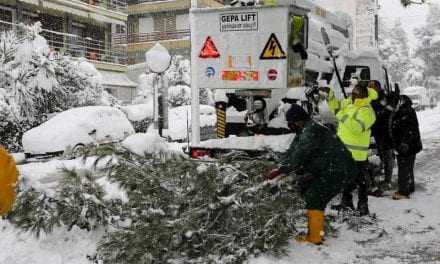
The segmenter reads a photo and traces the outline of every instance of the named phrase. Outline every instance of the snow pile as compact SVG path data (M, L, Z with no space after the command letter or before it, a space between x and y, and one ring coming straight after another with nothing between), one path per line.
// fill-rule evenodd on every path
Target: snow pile
M262 136L242 137L230 137L223 139L213 139L201 142L199 146L200 147L223 149L248 150L260 150L269 149L276 152L285 152L289 147L294 137L294 134L287 135L273 136L268 136L260 135Z
M440 129L439 119L440 115L440 108L438 105L436 108L423 111L424 112L417 112L421 134L422 134L422 138L427 138L438 137Z
M68 232L64 227L56 228L52 234L48 236L43 236L38 239L31 233L25 233L16 229L6 220L0 220L0 228L1 232L0 247L4 248L0 254L0 263L17 264L73 264L87 264L91 263L86 256L92 256L96 253L97 244L103 234L103 231L95 232L88 232L75 227Z
M169 137L173 140L186 140L188 132L187 129L187 119L189 128L190 127L191 121L191 106L187 105L185 106L181 106L174 108L170 109L168 114L168 129L164 131L164 135ZM207 105L200 105L200 127L211 127L215 126L217 118L215 112L215 108L211 106ZM155 130L151 125L147 132L151 132Z
M127 117L130 121L141 121L149 118L153 118L154 109L153 108L153 98L148 98L148 103L131 105L121 106L118 108L123 112L124 112Z
M168 152L169 150L166 140L155 133L137 133L127 138L122 142L122 146L129 150L129 151L141 156L147 153L149 154L161 152Z

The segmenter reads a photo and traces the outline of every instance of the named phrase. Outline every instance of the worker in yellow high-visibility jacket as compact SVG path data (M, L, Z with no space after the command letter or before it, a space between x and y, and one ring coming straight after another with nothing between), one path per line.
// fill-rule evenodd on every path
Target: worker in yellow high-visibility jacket
M6 215L12 208L15 201L16 194L15 191L15 187L17 182L18 174L15 161L13 157L0 145L0 215Z
M371 134L371 126L375 123L376 119L375 113L370 103L378 97L377 91L367 88L366 85L357 84L353 89L351 97L339 101L335 96L333 91L328 88L320 89L328 93L328 101L329 107L335 114L338 122L337 135L352 154L353 158L356 162L360 172L356 179L356 185L350 186L344 190L340 208L349 208L354 209L351 192L355 189L357 184L359 199L357 209L361 215L365 215L369 214L368 203L368 188L367 184L368 174L368 162L367 160Z

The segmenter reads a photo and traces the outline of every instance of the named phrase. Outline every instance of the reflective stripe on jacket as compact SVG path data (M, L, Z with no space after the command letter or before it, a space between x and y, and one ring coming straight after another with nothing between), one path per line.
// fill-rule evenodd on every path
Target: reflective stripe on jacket
M368 89L368 98L357 99L353 102L351 98L341 100L337 100L334 95L333 91L330 92L329 99L329 107L336 115L338 123L337 135L351 152L353 157L357 161L363 161L367 160L371 134L371 128L376 120L375 112L371 106L371 101L377 99L378 95L376 91L372 89Z

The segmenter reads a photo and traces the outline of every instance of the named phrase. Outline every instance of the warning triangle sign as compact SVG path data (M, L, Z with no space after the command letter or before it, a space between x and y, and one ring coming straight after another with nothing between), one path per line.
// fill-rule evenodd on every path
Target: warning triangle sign
M280 43L274 33L272 33L269 38L269 39L264 48L260 56L260 59L263 60L284 59L286 59L286 55L282 48Z
M211 37L209 36L208 36L205 42L203 47L200 52L199 57L202 58L216 58L220 57L220 54L217 49Z

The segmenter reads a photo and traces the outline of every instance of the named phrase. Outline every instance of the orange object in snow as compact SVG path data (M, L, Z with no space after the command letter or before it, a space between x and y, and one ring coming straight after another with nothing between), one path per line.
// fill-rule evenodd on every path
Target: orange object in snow
M211 37L209 36L208 36L201 51L199 55L200 58L219 58L220 56L220 54L217 49Z
M18 174L15 161L13 157L0 145L0 215L5 215L11 210L14 203L16 195L15 191L15 187L17 182Z

